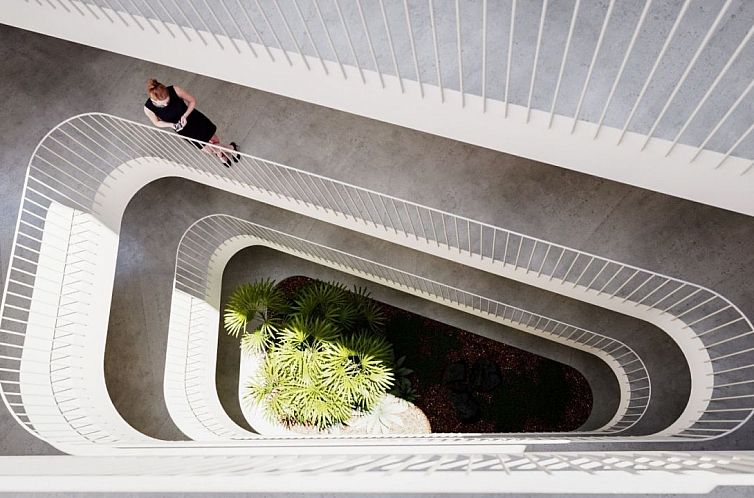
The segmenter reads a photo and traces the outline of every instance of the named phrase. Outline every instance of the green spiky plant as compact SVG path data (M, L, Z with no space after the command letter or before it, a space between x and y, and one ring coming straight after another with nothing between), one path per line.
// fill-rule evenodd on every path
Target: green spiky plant
M241 348L246 352L266 354L260 374L247 385L244 400L264 403L269 419L288 425L298 424L323 429L348 421L355 411L370 411L394 385L392 345L382 336L380 329L385 319L378 303L373 302L367 290L357 288L351 293L340 283L315 282L300 289L291 296L287 308L282 294L275 291L273 282L268 280L240 287L231 298L225 312L225 325L229 333L236 335L242 330ZM256 318L264 324L250 332L246 330L250 321Z
M362 330L378 331L382 330L385 323L385 316L381 306L371 298L371 294L365 287L354 287L352 294L354 304L357 310L357 319L355 325L355 329Z
M393 385L394 377L391 365L392 348L388 342L381 337L369 333L361 332L339 341L329 342L324 345L322 368L324 373L323 382L328 388L342 392L352 405L361 410L368 411L387 391Z
M392 388L389 392L393 395L409 402L414 402L418 397L409 377L414 371L411 369L404 366L406 358L404 355L394 362L394 368L395 380Z
M241 343L240 347L243 352L249 354L262 354L266 352L273 343L272 334L260 329L249 333L249 332L244 333L241 338Z
M320 319L308 322L296 315L289 325L283 329L280 335L280 344L269 353L269 358L279 364L291 378L313 379L320 375L321 367L321 354L325 344L329 341L333 341L340 337L332 324Z
M244 352L252 354L261 354L267 351L274 341L275 337L283 323L283 317L287 308L286 299L273 280L267 279L256 282L239 286L230 297L226 306L224 314L224 327L229 334L235 337L241 336L241 348ZM254 330L249 330L250 324L256 324Z
M256 318L261 322L258 329L272 335L280 324L280 315L284 313L287 305L284 295L277 287L274 280L266 279L252 283L239 286L231 295L226 306L224 316L224 325L227 332L234 337L238 337L240 333L246 333L248 325Z
M328 322L343 330L350 330L357 319L359 310L349 295L347 288L339 283L315 282L303 288L297 295L292 306L294 316L307 320L320 320Z

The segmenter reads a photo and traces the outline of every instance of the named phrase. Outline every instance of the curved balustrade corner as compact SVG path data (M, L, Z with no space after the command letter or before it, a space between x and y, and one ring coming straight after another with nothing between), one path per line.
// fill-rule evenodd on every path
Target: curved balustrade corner
M651 396L651 382L643 360L623 342L435 281L231 216L218 214L207 216L195 222L184 234L177 250L173 301L169 338L168 363L177 367L166 373L165 392L171 417L183 431L195 440L255 437L246 431L232 430L233 423L222 409L214 389L216 349L220 308L222 276L226 261L242 248L251 245L263 245L452 307L597 355L613 370L620 385L620 402L615 414L600 430L568 432L567 437L581 437L612 434L624 431L634 426L646 412ZM531 434L505 434L509 440L533 438ZM194 347L204 354L198 358L188 354ZM541 437L552 438L553 433Z
M59 447L74 451L93 451L92 446L161 444L136 432L121 419L110 402L104 383L102 360L121 216L129 199L145 184L159 177L180 176L406 246L650 321L663 329L682 347L692 373L692 397L684 415L662 435L673 440L704 440L729 434L751 418L754 393L754 328L738 307L718 293L697 285L362 188L245 154L229 170L207 155L199 154L189 141L171 133L99 112L71 117L50 131L37 146L30 159L3 298L0 338L0 393L17 421L31 433Z

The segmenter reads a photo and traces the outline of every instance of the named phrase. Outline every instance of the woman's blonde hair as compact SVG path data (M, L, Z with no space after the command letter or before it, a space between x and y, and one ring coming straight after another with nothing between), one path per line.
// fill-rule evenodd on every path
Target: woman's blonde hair
M166 87L161 83L155 79L152 78L147 81L147 91L150 97L154 100L165 100L168 96L168 92Z

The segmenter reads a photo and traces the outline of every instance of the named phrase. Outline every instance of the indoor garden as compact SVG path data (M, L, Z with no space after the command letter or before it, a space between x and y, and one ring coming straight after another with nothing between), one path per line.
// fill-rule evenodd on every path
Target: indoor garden
M382 434L444 432L530 432L575 430L588 419L593 399L585 378L571 367L373 300L365 288L350 289L337 282L324 282L304 277L291 277L279 283L267 279L241 285L227 298L223 319L226 332L240 339L241 364L239 391L244 415L253 429L262 434Z

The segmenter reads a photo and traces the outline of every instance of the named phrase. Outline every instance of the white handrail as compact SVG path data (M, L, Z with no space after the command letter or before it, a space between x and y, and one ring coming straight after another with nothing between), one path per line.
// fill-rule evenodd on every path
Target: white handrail
M183 355L184 366L166 379L166 400L173 397L178 385L184 387L177 402L179 413L174 414L168 401L172 417L186 433L198 441L206 432L221 439L249 438L253 436L228 429L227 416L219 410L214 418L206 407L219 406L214 391L204 388L214 380L214 350L206 345L216 343L220 298L221 276L227 259L245 245L263 245L452 307L596 355L613 370L620 385L620 402L615 415L600 430L568 432L568 437L619 433L632 427L645 415L651 396L651 382L643 361L633 350L621 341L571 325L386 265L231 216L218 214L204 217L192 224L183 235L176 254L174 293L169 344L178 344L176 353L168 351L168 363L177 364L183 352L183 345L202 344L205 361ZM505 434L509 438L531 438L532 434ZM189 433L197 423L203 429L193 434ZM194 416L200 410L206 417ZM184 413L189 415L189 420L181 419ZM200 314L194 315L193 308L200 310Z
M113 489L135 492L153 491L199 493L222 492L285 492L330 493L335 489L342 493L362 494L364 490L409 496L413 493L488 493L521 495L540 493L609 495L615 492L617 482L624 488L648 494L692 494L707 493L719 486L752 486L754 463L751 452L676 452L664 451L642 452L518 452L510 450L467 452L426 452L414 455L396 454L394 447L349 453L323 450L298 455L294 450L270 452L262 450L250 455L143 456L133 457L0 457L0 491L66 491L109 492Z
M3 398L18 421L31 432L58 444L91 444L92 440L109 444L139 440L146 446L157 443L136 433L117 414L107 398L101 371L103 341L121 216L130 197L146 183L161 176L178 175L474 267L651 321L670 334L686 355L692 375L691 401L682 417L653 441L672 439L705 440L729 434L751 418L754 393L753 325L732 302L704 287L428 207L245 154L232 168L224 168L216 158L201 153L185 138L148 126L98 112L71 117L50 131L38 145L30 161L3 298L0 360L6 363L0 373ZM37 380L40 353L48 355L40 364L48 366L53 348L59 368L73 371L81 367L87 371L80 375L63 375L67 387L50 394L51 386L59 377ZM40 396L49 401L90 415L73 423L60 413L35 413L28 399ZM74 332L98 345L84 348L86 362L73 340ZM43 422L32 423L30 417L56 416L55 426L45 430ZM43 320L46 315L56 319L52 324ZM88 283L97 287L89 290L80 287ZM24 393L12 386L28 387Z
M263 47L272 58L270 48L281 50L288 64L294 66L292 55L296 55L309 72L311 67L307 57L320 62L322 72L327 76L338 77L329 72L326 62L344 66L336 51L349 49L362 78L367 83L356 55L359 50L368 52L382 89L387 87L379 60L390 60L402 94L404 79L416 82L423 98L423 84L437 86L439 99L444 100L444 83L440 67L457 64L460 99L462 107L468 94L482 97L482 110L487 111L487 100L498 100L504 104L504 116L511 101L510 82L514 79L529 82L523 101L514 102L526 109L524 122L529 123L529 111L538 104L541 111L549 113L551 125L564 71L577 72L581 65L588 64L588 75L571 97L578 102L575 114L563 114L571 123L571 130L581 122L595 123L595 138L603 127L608 110L622 113L614 119L622 124L618 142L622 143L625 134L637 115L648 114L651 120L642 133L642 149L656 137L657 127L680 90L701 84L704 91L696 103L698 108L711 97L719 81L686 84L691 70L720 59L714 57L706 62L701 58L712 35L723 36L732 48L727 56L724 73L751 39L747 36L737 40L723 24L735 18L728 10L729 2L707 14L713 21L699 43L693 41L680 49L692 59L682 73L671 75L672 92L662 103L658 112L656 103L643 100L648 88L666 83L656 75L676 32L689 22L685 15L690 4L685 1L675 18L655 19L652 29L639 31L652 2L625 7L639 18L638 25L622 24L620 19L610 19L613 5L610 1L600 30L594 34L578 33L588 46L595 46L590 60L568 63L570 45L574 26L581 20L599 21L596 10L578 11L578 1L570 19L565 52L550 55L549 63L560 70L554 90L533 97L538 63L546 54L539 50L541 44L557 30L545 30L546 0L540 12L539 25L531 66L513 67L512 53L525 35L515 27L521 12L512 1L507 37L498 41L484 36L482 50L472 53L473 42L460 36L462 19L456 2L437 3L430 1L427 9L409 9L404 2L365 5L355 0L358 20L344 16L339 2L321 4L315 2L316 19L303 15L297 3L273 2L274 8L266 10L255 0L256 11L250 10L238 0L190 1L188 5L194 15L190 19L176 0L156 0L146 3L148 11L131 2L105 2L101 7L96 0L68 0L75 10L66 9L66 15L83 17L94 23L104 23L117 16L127 28L126 15L144 33L146 22L158 36L175 36L169 25L181 29L190 44L186 30L191 30L206 44L205 35L210 35L223 51L229 41L240 58L249 56L238 47L247 46L252 57ZM624 112L615 105L616 88L634 46L665 30L669 31L637 98ZM604 106L598 105L592 113L582 113L582 104L591 98L601 99L601 87L588 91L593 74L600 72L611 76L613 69L598 58L602 42L609 34L623 30L634 33L613 49L625 56ZM486 59L490 53L505 53L504 94L496 99L486 91L489 66ZM671 150L682 137L688 145L705 147L709 142L683 133L699 115L694 111L685 122L665 123L669 128L662 134L673 137ZM433 43L424 45L413 43L413 26L431 26ZM437 82L423 81L418 71L423 62L436 68ZM452 54L438 50L438 38L453 39ZM338 26L348 46L337 46L339 38L331 36L328 26ZM410 50L402 52L395 48L397 36L411 40ZM276 44L271 48L259 33L257 25L264 25ZM464 83L464 72L480 74L480 86ZM290 41L283 42L274 25L282 23ZM316 23L324 26L327 38L314 37ZM299 42L293 32L296 28L305 34L309 46ZM484 2L480 15L483 21L479 29L484 32L488 6ZM749 124L743 120L731 136L740 136ZM390 27L389 18L405 18L407 23ZM380 18L384 21L370 28L367 17ZM244 31L256 33L257 42L250 42ZM55 7L50 3L36 2L41 10ZM446 26L437 22L437 16L453 20ZM161 24L166 32L158 31L153 20ZM101 19L93 10L93 6L105 15ZM731 143L720 145L722 154ZM742 152L743 159L753 159ZM377 26L380 33L371 33ZM402 72L401 67L414 69Z

